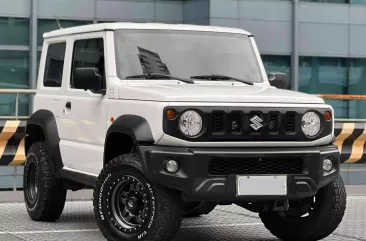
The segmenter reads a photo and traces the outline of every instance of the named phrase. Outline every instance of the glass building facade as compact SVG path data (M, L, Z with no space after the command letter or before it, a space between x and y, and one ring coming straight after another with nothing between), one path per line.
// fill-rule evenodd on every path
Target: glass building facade
M313 94L366 94L366 49L363 43L366 38L366 0L172 0L84 0L72 1L41 0L33 1L35 8L29 0L3 0L0 4L0 82L0 88L14 88L25 89L34 87L34 71L38 74L39 62L43 40L43 33L60 28L103 22L129 21L136 22L151 22L180 23L223 26L243 28L251 32L255 35L262 57L267 72L278 71L286 73L292 80L291 89ZM325 100L335 108L337 118L366 118L366 105L361 100ZM0 97L0 116L15 116L15 95L3 93ZM19 116L27 116L32 112L28 95L19 95ZM296 21L298 40L294 40L294 21ZM37 55L35 59L31 56L35 47ZM293 18L296 9L297 20Z

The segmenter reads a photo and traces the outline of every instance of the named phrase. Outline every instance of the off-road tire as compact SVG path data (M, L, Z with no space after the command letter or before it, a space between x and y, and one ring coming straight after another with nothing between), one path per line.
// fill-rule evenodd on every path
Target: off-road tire
M185 208L184 217L189 218L199 217L203 215L207 215L214 210L217 205L216 203L206 202L199 202L197 203L187 203L185 204Z
M171 241L174 237L179 229L183 218L183 202L181 197L177 192L169 190L149 182L143 173L138 154L128 154L119 156L109 162L101 172L98 178L96 186L94 190L94 211L99 228L106 239L110 241L118 241L122 240L127 241ZM147 191L146 207L148 207L148 211L144 211L147 215L147 222L143 224L133 233L126 231L122 225L118 223L112 208L113 190L117 188L122 179L127 177L131 177L140 182L143 190Z
M337 229L343 218L346 208L346 201L347 197L346 192L342 178L339 176L325 187L321 188L316 196L316 204L314 209L310 216L305 219L298 219L282 217L277 212L264 212L260 214L260 216L266 228L275 236L285 241L316 241L325 238L331 234Z
M45 142L37 142L32 144L28 152L24 168L23 183L23 192L27 211L30 217L35 221L43 221L52 222L58 220L62 213L65 205L67 191L62 184L62 180L55 176L55 167L53 161L50 159L47 151ZM30 185L29 187L30 171L31 167L36 167L35 177L38 181L37 190L34 198L32 199L30 195Z

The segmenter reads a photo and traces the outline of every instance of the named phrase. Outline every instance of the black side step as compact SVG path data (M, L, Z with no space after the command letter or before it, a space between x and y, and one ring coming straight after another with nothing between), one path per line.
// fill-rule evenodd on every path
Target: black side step
M68 169L61 169L59 172L60 177L65 179L73 181L77 183L83 184L87 186L95 188L94 187L96 186L97 178L96 176L92 175L88 175L88 174L70 170Z

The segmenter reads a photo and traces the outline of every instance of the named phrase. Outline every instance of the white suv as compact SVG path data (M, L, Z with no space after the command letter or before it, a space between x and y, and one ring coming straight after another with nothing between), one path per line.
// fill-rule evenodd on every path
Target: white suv
M244 30L220 27L138 23L112 23L91 25L58 30L45 34L33 112L26 125L25 149L27 157L24 173L24 193L28 214L35 221L56 221L64 209L66 190L94 188L94 212L101 231L108 240L136 240L165 241L172 240L180 226L183 217L194 217L209 213L218 205L236 204L251 211L258 213L266 227L276 236L284 240L318 240L332 234L342 220L346 207L346 194L344 185L339 173L339 152L334 144L334 110L318 97L288 90L285 74L272 73L267 76L253 36Z

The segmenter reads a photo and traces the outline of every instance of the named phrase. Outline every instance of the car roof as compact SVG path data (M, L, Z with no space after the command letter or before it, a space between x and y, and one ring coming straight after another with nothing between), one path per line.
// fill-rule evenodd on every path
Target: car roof
M139 23L121 22L116 23L101 23L84 25L75 27L71 27L60 29L45 33L43 35L44 38L58 37L59 36L77 34L110 30L128 29L145 30L174 30L197 31L216 32L235 33L239 34L252 35L247 31L242 29L225 27L211 26L194 25L184 24L176 24L154 23Z

